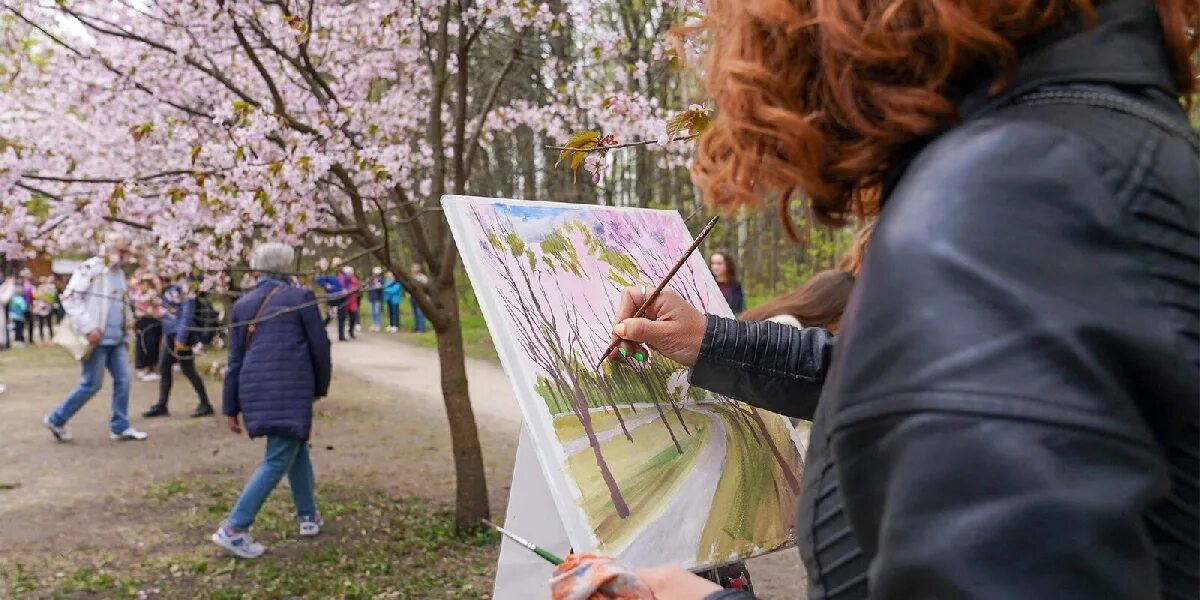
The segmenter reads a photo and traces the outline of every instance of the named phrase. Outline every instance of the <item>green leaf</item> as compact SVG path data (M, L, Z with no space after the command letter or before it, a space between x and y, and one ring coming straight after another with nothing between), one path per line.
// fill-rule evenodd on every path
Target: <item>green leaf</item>
M510 249L510 252L514 258L521 256L525 251L525 244L524 240L520 238L521 237L514 232L508 234L505 239Z
M130 128L130 132L135 142L139 142L153 130L153 122L148 122L141 125L132 127Z
M191 164L195 165L196 162L201 151L201 144L196 144L191 147L190 156Z

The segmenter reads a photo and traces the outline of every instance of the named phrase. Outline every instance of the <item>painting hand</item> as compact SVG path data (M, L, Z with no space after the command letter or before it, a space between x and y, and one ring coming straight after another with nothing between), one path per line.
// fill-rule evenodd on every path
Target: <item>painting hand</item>
M632 318L647 296L641 286L625 288L613 331L614 337L624 340L615 353L619 356L641 362L648 356L643 344L685 366L692 366L696 361L704 336L706 321L704 314L671 289L664 290L647 309L643 318Z
M702 600L711 594L722 590L719 585L677 567L662 566L635 570L636 576L652 590L655 600Z

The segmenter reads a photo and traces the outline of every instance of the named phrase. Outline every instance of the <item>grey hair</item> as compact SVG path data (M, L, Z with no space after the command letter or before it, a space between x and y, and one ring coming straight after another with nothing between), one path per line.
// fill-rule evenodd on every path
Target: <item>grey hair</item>
M281 274L289 272L292 268L295 255L294 249L286 244L272 242L260 244L253 249L250 256L250 267L255 271L268 274Z

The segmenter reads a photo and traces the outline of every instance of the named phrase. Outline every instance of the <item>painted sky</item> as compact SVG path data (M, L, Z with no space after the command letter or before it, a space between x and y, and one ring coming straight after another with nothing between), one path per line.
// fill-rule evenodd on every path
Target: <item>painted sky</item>
M558 340L593 361L608 344L612 317L616 310L624 284L656 286L693 239L677 213L662 211L605 210L524 204L503 202L473 205L468 212L474 233L490 265L493 288L503 302L519 303L515 295L536 296L536 305L559 324ZM699 254L694 255L672 282L672 287L696 304L713 313L726 315L728 311ZM535 258L535 268L531 271L528 256L488 255L487 231L503 237L515 232ZM542 245L553 234L561 234L571 248L572 260L579 268L578 274L562 268L553 256L547 257ZM516 289L500 275L502 267L531 274L532 295L521 280ZM574 324L581 335L572 338L562 324ZM605 255L593 245L600 242L609 253ZM591 245L587 235L578 229L581 224L591 235ZM514 327L528 327L528 323L513 323Z

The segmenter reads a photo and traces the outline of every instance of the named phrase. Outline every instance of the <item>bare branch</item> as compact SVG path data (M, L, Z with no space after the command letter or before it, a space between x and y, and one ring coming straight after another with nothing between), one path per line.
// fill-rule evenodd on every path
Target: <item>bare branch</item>
M638 141L608 146L589 148L574 148L562 146L545 145L544 148L558 150L569 150L587 153L602 150L610 150L641 146L647 146L657 144L657 140L642 140ZM697 138L702 134L696 133L690 135L670 140L672 142L676 142L689 141Z

